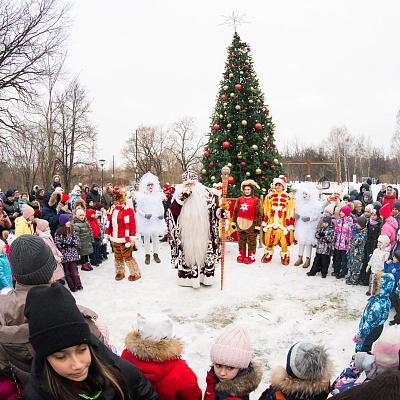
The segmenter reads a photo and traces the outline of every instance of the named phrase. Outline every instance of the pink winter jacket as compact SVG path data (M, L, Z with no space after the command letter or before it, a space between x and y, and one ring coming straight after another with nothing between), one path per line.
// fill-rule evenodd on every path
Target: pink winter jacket
M64 272L61 261L62 259L62 255L60 251L55 244L51 235L46 235L48 231L46 232L40 232L39 235L51 249L57 264L56 270L54 272L54 279L57 280L61 279L64 275Z
M396 232L398 228L398 224L396 220L391 216L389 216L385 221L384 225L382 227L381 231L381 235L385 235L389 237L391 246L392 248L396 240Z
M16 400L21 398L20 395L23 389L22 385L19 382L19 386L18 388L13 380L3 377L4 378L0 378L0 399Z
M349 216L344 218L340 217L336 222L335 227L335 231L334 248L338 250L348 250L349 248L350 240L352 236L352 228L353 222L352 218Z

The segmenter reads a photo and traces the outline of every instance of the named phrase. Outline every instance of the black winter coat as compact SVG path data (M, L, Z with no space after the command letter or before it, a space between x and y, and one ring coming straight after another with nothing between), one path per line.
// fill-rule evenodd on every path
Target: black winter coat
M10 229L15 229L15 219L19 216L22 215L17 201L10 202L7 198L4 197L3 202L3 209L7 214L12 224L12 228ZM16 211L20 214L16 217L14 219L13 215Z
M125 400L158 400L158 396L153 390L151 383L148 381L140 370L128 361L121 358L113 353L93 335L91 335L92 345L93 350L102 357L112 366L118 370L124 377L129 393ZM41 382L41 377L44 366L44 359L35 356L33 360L30 379L22 394L22 399L29 400L53 400L47 389ZM111 400L115 399L115 392L112 387L103 391L101 395L96 399L100 400Z
M91 201L93 201L94 205L97 203L101 203L101 198L99 192L93 189L89 189L91 190L87 193L85 201L87 205Z
M51 231L51 235L54 237L55 232L59 224L59 215L63 213L64 213L61 209L59 214L58 212L57 214L56 207L58 205L49 206L49 201L51 196L53 192L46 192L43 197L43 202L44 206L41 210L41 218L46 220L49 222L49 226Z

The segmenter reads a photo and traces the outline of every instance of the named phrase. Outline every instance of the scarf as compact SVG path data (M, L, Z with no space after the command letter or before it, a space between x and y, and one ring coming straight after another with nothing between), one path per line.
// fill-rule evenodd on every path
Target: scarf
M51 230L50 230L43 232L44 231L40 231L39 236L39 237L43 237L48 238L46 237L51 237Z
M112 206L108 216L107 223L105 231L105 235L111 235L111 232L110 221L112 221L112 217L115 210L119 211L117 212L122 212L124 217L124 221L125 245L126 247L130 247L130 219L128 211L127 213L128 207L127 209L126 204L122 204L124 205ZM117 229L117 233L118 231L118 226L113 229Z

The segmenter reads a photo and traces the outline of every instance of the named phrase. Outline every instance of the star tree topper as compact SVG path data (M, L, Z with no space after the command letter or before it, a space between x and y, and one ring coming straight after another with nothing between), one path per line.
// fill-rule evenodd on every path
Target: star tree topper
M242 24L245 23L251 23L243 20L246 15L246 14L241 15L239 16L234 14L234 12L233 11L231 16L224 16L222 15L223 18L225 18L225 22L224 22L218 25L224 25L233 26L235 33L237 30L237 26Z

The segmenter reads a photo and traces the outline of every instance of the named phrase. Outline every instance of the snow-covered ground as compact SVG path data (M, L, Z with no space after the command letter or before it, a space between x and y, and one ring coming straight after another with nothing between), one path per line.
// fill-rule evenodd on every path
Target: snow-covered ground
M133 283L126 279L118 282L114 280L113 254L111 252L108 260L90 272L80 271L84 290L74 294L79 304L89 307L98 313L108 326L110 333L110 342L116 346L120 355L124 347L124 337L137 326L137 315L152 312L163 312L174 320L174 335L182 340L184 347L183 357L198 377L199 384L204 392L206 373L210 366L209 351L215 339L227 324L235 323L246 328L252 340L253 358L263 366L264 375L261 385L250 397L256 400L269 384L271 369L278 365L285 366L287 353L291 345L301 340L324 344L329 350L335 366L337 375L350 360L354 350L354 344L351 339L356 334L361 314L368 298L365 294L367 288L363 286L347 286L343 280L338 280L329 275L325 280L321 276L307 277L305 268L292 266L297 257L297 246L290 246L291 262L289 266L281 265L277 246L272 263L264 264L259 262L264 250L258 249L256 256L257 262L251 265L236 263L237 243L227 243L224 273L224 289L220 289L220 268L216 269L216 283L211 287L202 286L198 289L177 286L177 271L170 268L170 249L168 243L161 243L160 257L162 261L159 265L152 259L150 265L144 265L145 254L142 243L138 243L139 251L134 253L142 272L142 279Z

